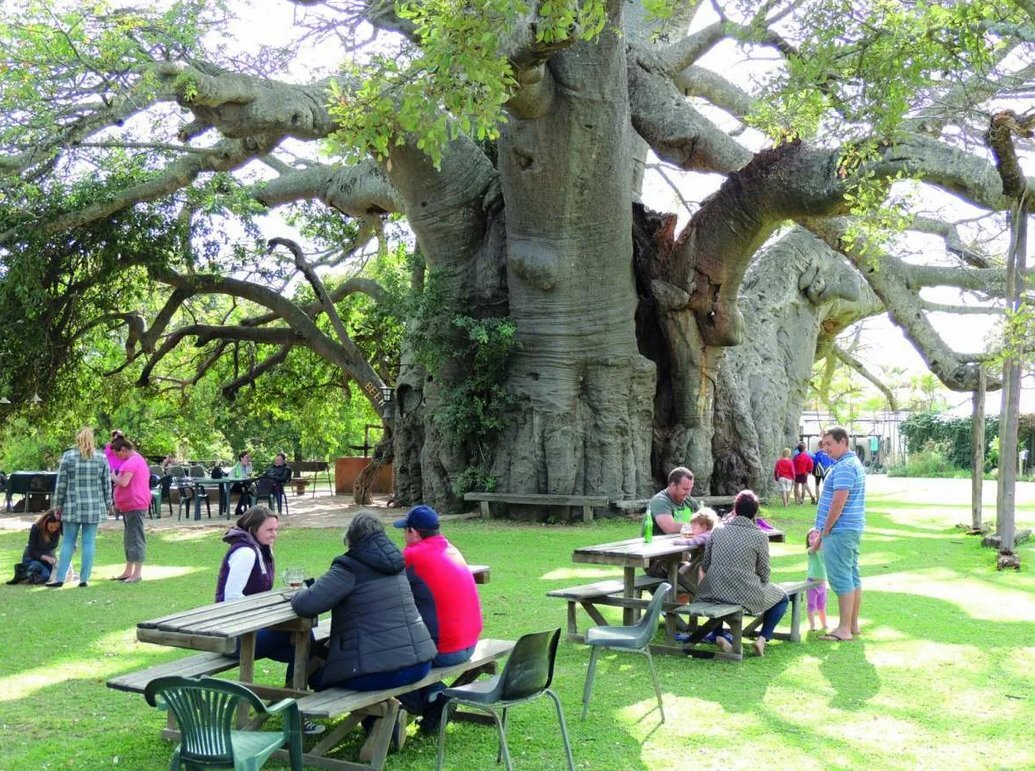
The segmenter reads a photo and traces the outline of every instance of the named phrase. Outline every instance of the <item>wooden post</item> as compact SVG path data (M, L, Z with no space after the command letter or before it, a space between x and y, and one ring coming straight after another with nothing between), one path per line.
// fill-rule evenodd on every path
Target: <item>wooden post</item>
M982 506L983 470L985 443L985 414L986 374L985 369L981 367L978 374L978 388L973 395L973 426L972 430L973 440L972 469L972 531L977 533L982 531Z

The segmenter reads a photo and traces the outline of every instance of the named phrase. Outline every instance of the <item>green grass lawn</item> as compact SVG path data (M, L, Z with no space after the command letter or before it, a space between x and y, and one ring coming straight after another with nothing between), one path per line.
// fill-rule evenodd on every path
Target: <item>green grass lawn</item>
M1035 767L1035 750L1025 734L1035 720L1035 548L1025 543L1019 550L1025 572L997 574L992 553L953 527L970 517L967 508L879 500L868 507L868 530L863 543L863 638L851 643L830 644L809 635L803 644L773 642L762 660L750 657L740 664L670 657L657 658L668 720L661 725L644 659L635 655L605 654L598 672L589 719L579 718L588 649L562 641L554 686L565 707L577 765L588 769L925 768L978 769ZM136 642L135 622L211 601L223 547L218 530L151 531L144 583L129 587L104 580L122 569L121 533L109 531L100 534L94 580L89 588L0 587L0 677L0 771L58 768L166 768L171 748L157 737L165 718L140 697L104 687L108 677L182 656L184 652ZM488 637L509 637L564 624L565 603L544 597L547 590L615 575L612 569L571 563L572 547L633 536L639 522L602 521L586 526L537 526L473 520L448 525L447 535L474 562L491 564L493 581L481 588ZM508 733L516 769L561 769L564 760L550 701L544 700L514 710ZM337 531L294 529L287 518L276 548L278 568L299 564L318 574L341 549ZM766 518L789 533L787 543L772 544L774 580L798 579L805 573L804 535L811 522L812 507L769 510ZM486 769L495 766L495 740L490 727L451 725L446 766L457 769ZM389 755L389 769L433 769L436 743L413 736L401 753ZM24 545L26 533L0 533L0 562L7 578ZM261 677L275 683L284 676L281 663L259 662ZM1020 509L1018 523L1031 527L1035 510Z

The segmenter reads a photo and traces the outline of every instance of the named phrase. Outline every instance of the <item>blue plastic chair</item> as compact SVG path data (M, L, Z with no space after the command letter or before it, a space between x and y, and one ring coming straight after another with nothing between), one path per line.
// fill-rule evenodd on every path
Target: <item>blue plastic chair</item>
M275 751L287 743L291 768L296 771L302 770L301 718L295 699L285 699L267 707L257 695L241 684L207 677L197 678L168 676L154 679L146 686L145 697L149 706L173 710L181 735L181 743L175 748L170 767L171 771L176 771L182 764L189 768L232 768L236 771L257 771ZM261 718L283 713L283 727L280 733L233 729L239 702L246 702Z
M507 710L512 706L535 699L545 694L553 700L556 708L569 771L575 771L574 763L562 708L559 699L550 688L560 633L559 629L523 635L516 643L501 674L466 685L446 689L440 697L446 699L439 729L438 755L436 768L440 771L444 761L445 735L450 711L459 705L491 713L497 727L500 745L496 763L502 758L507 771L511 771L512 766L506 739ZM502 713L502 717L496 712L498 707Z
M637 624L630 626L597 626L589 628L586 633L585 642L592 647L591 655L584 688L582 719L587 717L597 661L602 650L606 649L623 650L641 653L647 658L662 720L665 721L661 691L649 645L656 631L663 604L672 586L663 582L657 587L644 615Z

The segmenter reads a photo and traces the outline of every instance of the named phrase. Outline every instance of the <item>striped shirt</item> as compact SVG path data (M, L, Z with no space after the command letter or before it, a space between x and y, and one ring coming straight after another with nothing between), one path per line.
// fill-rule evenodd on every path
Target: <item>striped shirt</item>
M76 523L95 524L106 520L112 504L112 485L109 466L105 454L95 451L91 457L83 457L78 447L64 451L60 461L56 483L54 506L61 509L63 521Z
M848 490L849 494L841 513L831 530L863 531L865 526L865 470L854 452L847 450L828 470L818 503L815 527L822 532L825 526L835 490Z

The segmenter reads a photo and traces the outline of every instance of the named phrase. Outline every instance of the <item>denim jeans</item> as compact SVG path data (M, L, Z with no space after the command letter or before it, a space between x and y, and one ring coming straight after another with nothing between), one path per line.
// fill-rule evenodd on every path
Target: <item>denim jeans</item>
M290 686L293 678L295 648L292 642L292 633L277 630L261 629L256 633L255 660L268 659L288 664L285 675L285 686ZM240 642L238 638L237 648L233 656L240 657ZM310 635L310 644L312 647L313 639L312 632Z
M765 611L762 617L762 623L759 636L765 638L767 641L772 639L775 628L784 615L790 600L786 595L780 601Z
M430 670L431 662L427 661L395 670L361 675L350 678L342 682L325 682L323 676L326 667L320 667L309 677L309 684L312 690L321 690L338 685L355 690L364 691L375 691L409 684L424 678Z
M52 571L50 564L42 561L29 559L31 560L24 560L26 567L27 574L33 583L42 583L49 580Z
M53 581L63 581L70 566L80 532L82 532L82 547L80 581L84 583L89 581L93 565L95 553L95 543L98 523L81 523L64 521L60 555L56 573L51 575Z

